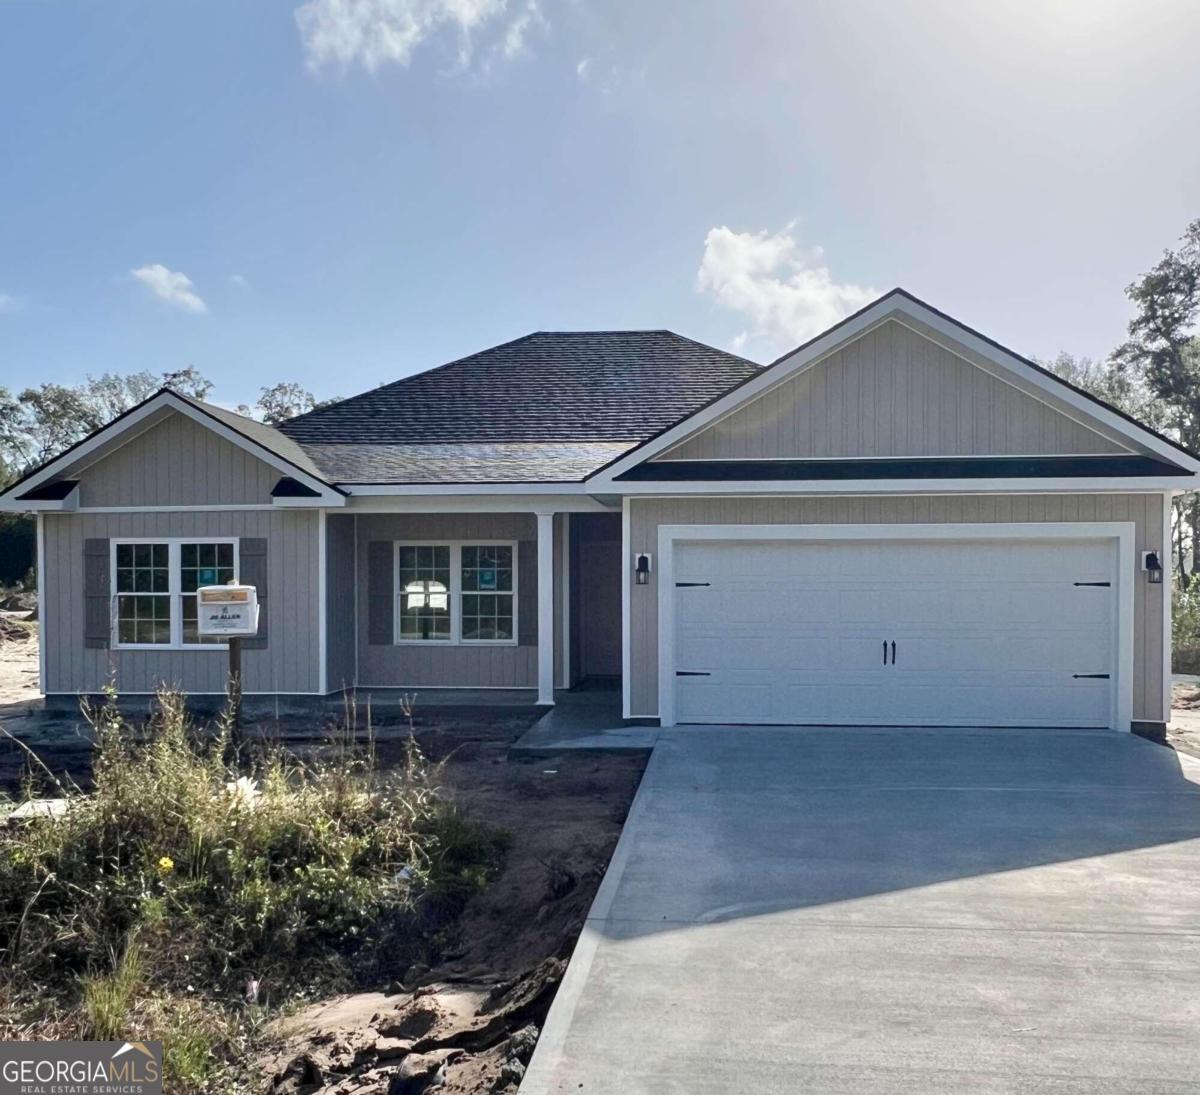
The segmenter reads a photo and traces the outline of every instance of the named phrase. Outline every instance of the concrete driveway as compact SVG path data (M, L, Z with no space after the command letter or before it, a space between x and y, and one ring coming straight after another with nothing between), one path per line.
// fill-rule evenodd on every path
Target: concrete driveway
M1076 731L685 728L663 733L531 1064L521 1093L847 1093L1175 1093L1200 1091L1200 762L1129 735Z

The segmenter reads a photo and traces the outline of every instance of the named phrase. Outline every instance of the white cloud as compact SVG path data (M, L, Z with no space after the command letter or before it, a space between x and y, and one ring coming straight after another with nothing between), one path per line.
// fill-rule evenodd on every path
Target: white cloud
M195 293L192 281L183 273L171 270L161 264L156 263L143 266L130 271L130 275L144 286L157 298L169 304L194 313L203 313L207 311L206 303Z
M705 239L704 252L697 280L699 290L713 296L721 305L745 316L750 325L735 337L733 346L742 351L751 343L765 344L770 350L783 350L811 338L879 296L878 290L854 284L837 282L826 265L821 247L803 250L795 237L795 223L790 223L777 233L737 232L725 226L711 228Z
M24 298L16 296L6 293L0 292L0 314L11 313L18 311L24 306L25 302Z
M239 273L234 273L229 276L228 280L231 287L238 290L243 291L249 290L250 286L249 280L243 275Z
M500 51L506 59L511 60L526 52L528 46L527 37L533 30L544 30L548 28L548 23L536 0L527 0L525 6L509 24L500 42Z
M593 87L602 95L609 96L644 83L646 76L645 68L631 69L615 65L598 65L593 57L583 57L576 65L576 74L581 83Z
M498 30L489 53L512 59L525 52L530 31L548 26L536 0L527 0L515 16L506 20L510 0L308 0L294 12L310 70L318 71L332 64L345 69L359 63L371 73L389 62L407 67L416 49L427 39L443 30L458 34L458 64L464 69L470 66L474 51L474 35Z

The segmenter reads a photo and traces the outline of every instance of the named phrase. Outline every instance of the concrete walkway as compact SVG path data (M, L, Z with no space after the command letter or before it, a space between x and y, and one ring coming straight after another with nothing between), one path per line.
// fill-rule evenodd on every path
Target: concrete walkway
M1132 736L1105 732L686 728L663 732L521 1089L523 1094L697 1095L740 1092L945 1095L970 1093L1179 1093L1200 1091L1200 762Z

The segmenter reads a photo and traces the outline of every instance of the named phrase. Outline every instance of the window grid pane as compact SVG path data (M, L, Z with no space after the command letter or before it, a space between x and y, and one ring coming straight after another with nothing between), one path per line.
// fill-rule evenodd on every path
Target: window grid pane
M170 596L159 595L119 594L117 599L118 617L118 641L122 643L139 644L170 644Z
M409 641L449 641L451 637L450 548L446 545L402 545L398 548L399 608L399 639Z

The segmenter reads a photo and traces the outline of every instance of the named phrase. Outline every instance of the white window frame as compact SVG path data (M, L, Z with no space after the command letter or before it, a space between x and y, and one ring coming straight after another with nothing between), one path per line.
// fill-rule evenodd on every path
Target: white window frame
M493 646L506 647L519 645L519 606L518 595L519 575L518 541L482 537L470 539L398 540L393 543L393 645L410 646L432 649L457 646ZM462 551L463 547L506 547L512 550L512 575L513 635L511 639L467 639L462 637ZM400 580L399 554L402 547L445 547L450 549L450 639L403 639L400 634L400 599L403 595ZM509 591L497 591L503 595L509 595Z
M114 538L110 539L110 602L111 648L121 650L168 651L175 650L200 651L228 651L228 643L183 642L183 593L181 587L181 545L186 544L231 544L233 548L233 580L236 585L240 578L240 538L228 536L189 536L181 537L148 536ZM117 589L117 546L166 544L168 548L168 592L155 595L170 597L170 643L123 643L119 641L119 597L139 595L132 593L119 593Z

